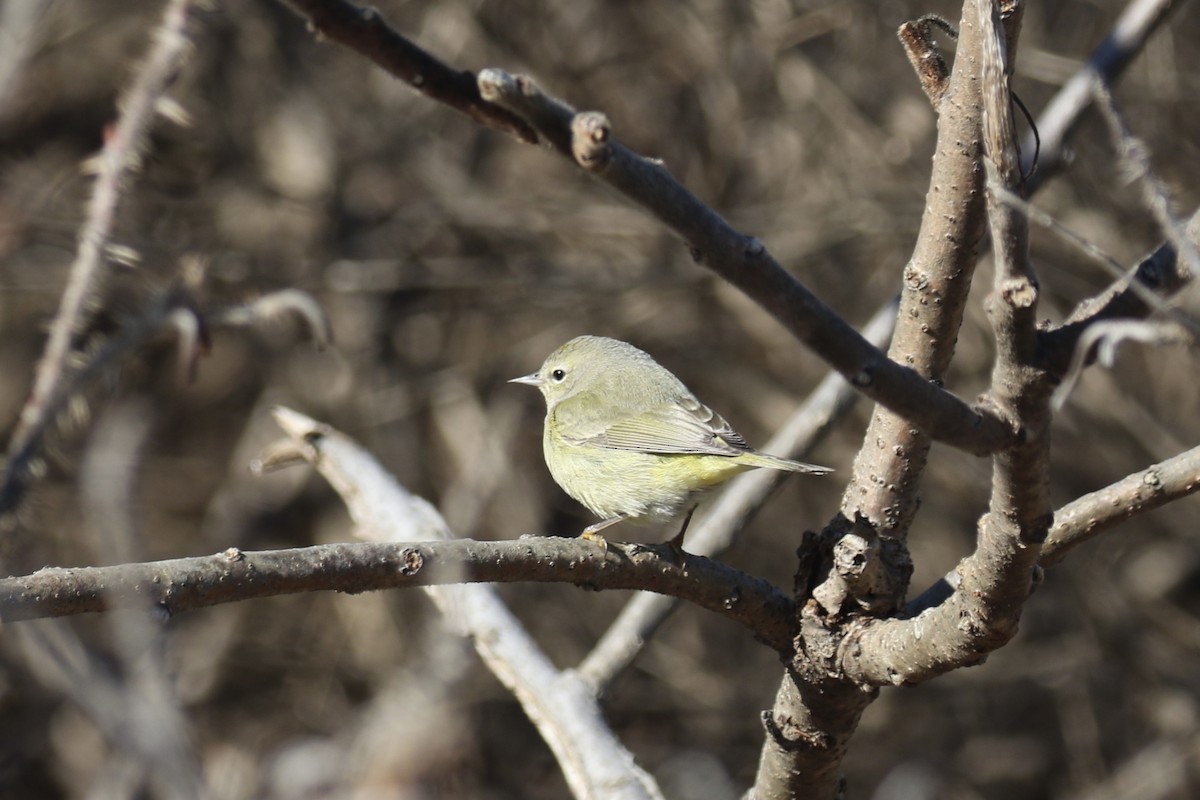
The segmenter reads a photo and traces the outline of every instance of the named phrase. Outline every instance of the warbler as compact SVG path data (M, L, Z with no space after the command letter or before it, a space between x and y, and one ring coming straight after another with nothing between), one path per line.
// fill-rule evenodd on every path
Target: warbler
M700 401L677 377L637 347L616 339L586 335L572 339L553 352L537 372L509 381L538 387L548 404L543 437L544 458L554 479L564 491L602 520L583 530L582 537L608 546L600 531L622 521L667 521L687 512L681 529L669 544L679 550L699 494L746 470L763 468L822 475L831 469L756 452L722 417Z

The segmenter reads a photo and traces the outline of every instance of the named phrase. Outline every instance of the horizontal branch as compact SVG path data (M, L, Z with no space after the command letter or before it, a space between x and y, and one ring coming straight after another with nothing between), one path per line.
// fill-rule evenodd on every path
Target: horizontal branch
M527 537L513 541L488 542L461 540L385 544L349 543L255 552L233 548L215 555L104 567L46 568L29 575L0 579L0 620L7 622L151 605L171 613L260 597L329 590L351 593L387 589L479 582L530 582L567 583L593 590L645 590L678 597L745 625L766 645L783 652L791 648L793 601L771 584L704 557L687 554L678 559L668 548L610 544L606 551L590 541L552 537Z

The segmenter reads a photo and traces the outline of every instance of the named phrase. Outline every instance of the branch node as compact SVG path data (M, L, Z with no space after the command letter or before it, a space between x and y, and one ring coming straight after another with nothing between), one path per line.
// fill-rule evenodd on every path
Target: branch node
M611 125L606 115L595 110L576 114L571 122L572 144L572 155L581 167L591 172L602 171L611 160Z
M398 570L401 574L407 577L413 576L423 568L425 561L424 557L420 551L414 548L406 548L401 553L400 566Z
M937 108L948 86L949 69L933 37L932 27L936 24L954 36L953 27L943 19L934 15L927 15L916 20L906 22L899 27L897 34L908 58L918 77L919 83L934 107Z
M1007 304L1016 309L1027 309L1036 306L1038 297L1038 292L1035 282L1023 277L1010 279L1003 282L1000 287L1001 295Z
M864 367L852 376L851 382L855 387L862 388L870 387L874 382L874 369L869 365Z

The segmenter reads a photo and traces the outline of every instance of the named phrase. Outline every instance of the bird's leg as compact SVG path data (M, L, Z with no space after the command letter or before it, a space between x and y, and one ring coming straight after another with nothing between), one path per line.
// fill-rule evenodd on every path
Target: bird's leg
M616 516L588 526L581 534L581 538L595 542L607 551L608 545L604 536L600 535L600 531L622 521L625 517Z
M682 547L685 535L697 506L693 505L686 514L680 529L678 533L671 539L667 543L678 556L685 555Z

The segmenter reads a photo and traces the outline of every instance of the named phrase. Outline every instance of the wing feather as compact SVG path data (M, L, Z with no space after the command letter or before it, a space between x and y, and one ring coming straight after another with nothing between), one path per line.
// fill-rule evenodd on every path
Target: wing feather
M685 396L672 403L658 405L625 415L619 420L587 435L567 438L571 443L620 450L664 454L707 454L733 456L750 450L748 444L723 418L691 396Z

